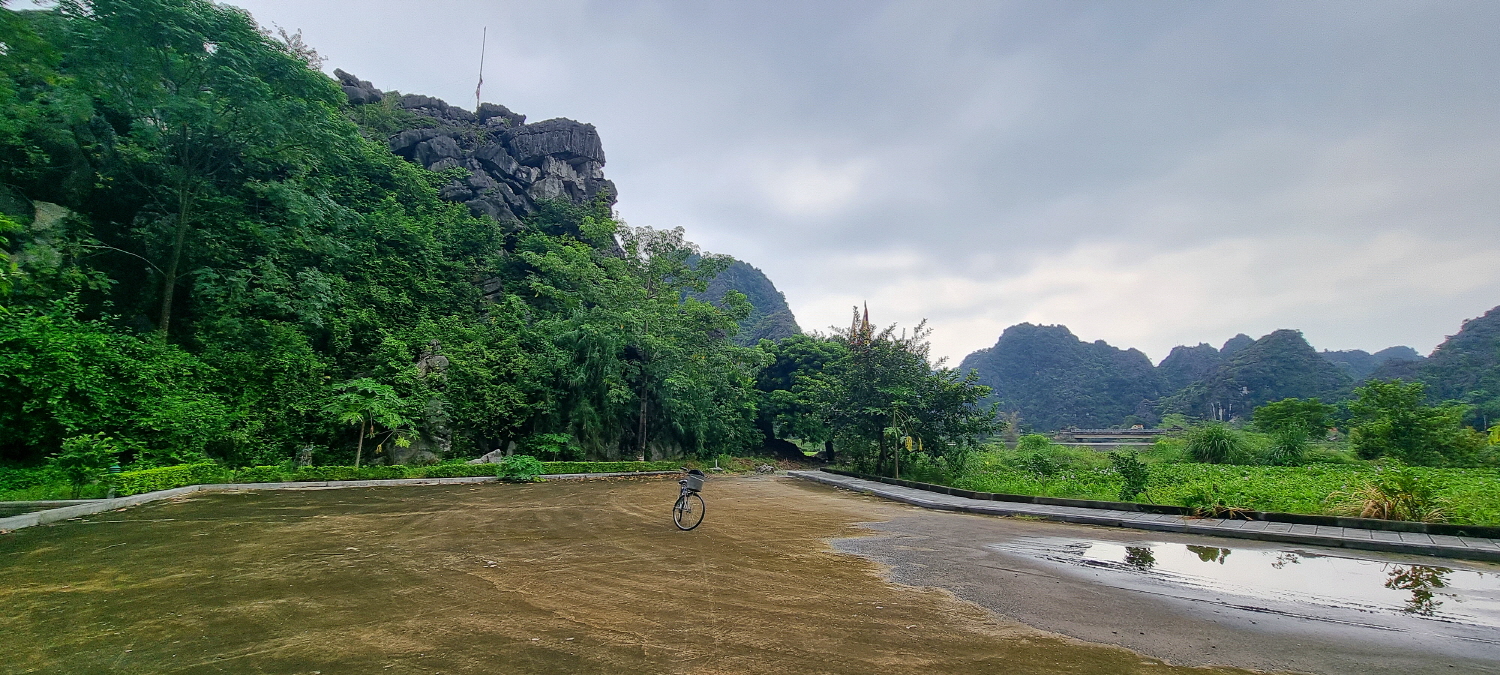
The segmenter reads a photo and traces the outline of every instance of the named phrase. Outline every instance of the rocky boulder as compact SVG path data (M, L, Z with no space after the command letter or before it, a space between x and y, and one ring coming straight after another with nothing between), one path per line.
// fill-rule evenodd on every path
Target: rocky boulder
M537 201L560 199L581 205L603 195L612 203L615 187L602 173L605 159L600 138L594 126L566 119L553 119L526 125L526 117L496 103L482 103L476 113L446 103L443 99L417 94L403 94L396 101L400 108L418 117L419 123L390 135L386 140L390 151L433 172L461 168L468 173L439 188L442 199L467 205L472 213L510 224L536 211ZM377 103L399 94L379 92L373 85L339 69L335 73L353 104Z
M517 161L528 166L540 166L544 158L550 157L572 163L590 161L603 165L605 161L602 143L594 126L563 118L557 118L520 127L508 134L507 143Z
M383 93L377 89L368 81L360 80L355 76L340 69L335 69L334 74L352 105L360 105L381 102L384 97Z

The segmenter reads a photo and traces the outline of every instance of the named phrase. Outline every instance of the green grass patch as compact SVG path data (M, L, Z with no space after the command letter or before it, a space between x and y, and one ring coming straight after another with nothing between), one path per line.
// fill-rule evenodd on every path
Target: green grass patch
M1308 457L1319 463L1288 467L1238 464L1203 464L1184 461L1182 449L1175 443L1164 443L1139 454L1150 470L1146 490L1133 501L1190 507L1208 495L1232 507L1261 511L1334 515L1348 495L1379 479L1384 468L1376 464L1354 460L1339 448L1313 448ZM1038 451L989 451L972 456L963 470L955 472L925 472L920 476L903 473L904 477L985 492L1113 501L1118 501L1124 480L1111 466L1107 452L1054 446ZM1410 467L1411 471L1432 488L1433 495L1449 523L1500 527L1500 469Z

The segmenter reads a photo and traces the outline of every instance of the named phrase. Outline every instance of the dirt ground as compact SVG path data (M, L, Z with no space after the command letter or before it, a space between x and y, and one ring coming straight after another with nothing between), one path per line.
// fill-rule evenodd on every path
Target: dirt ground
M867 534L858 524L912 512L910 508L782 478L714 479L706 489L707 519L695 532L679 532L669 520L676 483L655 479L231 493L156 504L0 535L0 671L25 673L385 673L659 672L668 673L1198 673L1243 671L1178 668L1118 647L1085 643L996 617L945 592L885 582L876 562L832 550L827 540Z

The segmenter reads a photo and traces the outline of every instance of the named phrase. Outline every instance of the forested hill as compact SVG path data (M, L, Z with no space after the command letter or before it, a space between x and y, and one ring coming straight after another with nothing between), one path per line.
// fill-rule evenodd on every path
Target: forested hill
M1256 405L1288 397L1316 397L1331 401L1345 397L1356 383L1372 377L1402 377L1429 381L1429 393L1439 399L1470 399L1497 407L1491 418L1500 416L1500 368L1479 346L1490 332L1500 335L1500 313L1494 312L1465 324L1465 329L1445 344L1449 355L1439 359L1445 347L1426 360L1409 347L1394 347L1371 354L1360 350L1316 352L1297 331L1279 330L1257 339L1240 333L1218 348L1208 344L1175 347L1156 368L1137 350L1120 350L1101 341L1083 343L1065 327L1021 324L1006 329L995 346L977 351L965 358L960 369L977 373L981 382L993 388L992 400L1005 412L1019 413L1022 424L1038 430L1157 422L1163 413L1180 413L1206 419L1246 418Z
M1159 383L1148 356L1137 350L1120 350L1100 341L1089 343L1081 341L1064 326L1042 326L1024 323L1006 328L994 347L973 352L964 359L959 370L977 372L980 383L992 388L992 399L1004 412L1020 412L1022 423L1037 429L1056 429L1069 426L1098 427L1114 425L1137 413L1150 414L1149 402L1142 411L1142 404L1159 396Z
M777 340L800 334L801 330L783 295L760 269L736 259L722 272L710 281L705 292L692 294L699 300L714 302L731 290L744 294L751 307L747 316L738 322L739 330L732 340L740 346L753 346L763 339Z
M1372 372L1371 378L1400 378L1424 382L1427 386L1428 399L1434 402L1449 400L1461 401L1471 406L1466 422L1482 430L1500 419L1500 307L1494 307L1480 317L1465 321L1458 332L1440 344L1428 358L1419 362L1395 361L1385 363Z
M342 70L325 76L320 56L298 36L266 32L243 10L207 0L90 0L33 11L0 10L0 465L35 464L68 453L143 467L211 460L229 465L402 463L465 459L500 448L545 459L652 458L748 453L789 434L871 467L897 461L885 432L896 423L933 456L968 447L994 427L983 387L930 363L924 332L855 325L846 334L800 336L782 297L756 269L695 247L681 228L630 227L615 219L601 136L591 125L563 118L536 122L493 102L470 111L427 96L387 91ZM792 336L745 347L758 337Z

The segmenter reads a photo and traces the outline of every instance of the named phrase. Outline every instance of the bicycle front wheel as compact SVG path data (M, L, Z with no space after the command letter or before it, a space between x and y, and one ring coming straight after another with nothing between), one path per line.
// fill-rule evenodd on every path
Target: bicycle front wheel
M685 531L694 529L700 524L704 516L705 507L701 496L695 492L689 492L680 495L673 507L673 519L678 528Z

